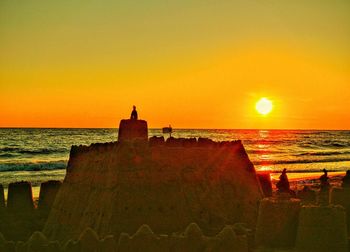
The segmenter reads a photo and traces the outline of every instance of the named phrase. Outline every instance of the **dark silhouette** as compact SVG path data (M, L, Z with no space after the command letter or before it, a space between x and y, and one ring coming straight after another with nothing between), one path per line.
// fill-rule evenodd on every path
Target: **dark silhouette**
M320 177L320 183L321 191L326 190L328 190L330 186L329 182L328 181L329 177L328 176L328 171L325 169L323 169L324 174Z
M271 197L272 195L272 186L270 174L269 172L266 172L262 173L258 173L257 175L263 191L265 197Z
M172 133L172 128L170 124L169 127L164 127L163 126L162 131L165 135L165 133L169 133L170 138Z
M300 191L298 192L297 196L305 203L312 203L316 202L316 192L313 190L308 186L304 186L304 188Z
M287 174L286 175L287 169L284 169L282 172L282 173L279 178L279 180L276 185L278 190L278 192L283 193L290 193L290 186Z
M138 114L136 110L136 106L134 104L130 119L134 120L138 120Z
M350 187L350 170L347 170L346 174L342 179L342 186L345 187Z

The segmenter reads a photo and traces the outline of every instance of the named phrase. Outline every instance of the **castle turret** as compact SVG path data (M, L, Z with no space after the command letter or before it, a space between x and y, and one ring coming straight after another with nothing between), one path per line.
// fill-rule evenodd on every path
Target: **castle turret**
M138 114L136 110L136 106L134 104L131 114L130 119L125 119L120 121L118 139L119 142L132 141L139 140L143 141L147 141L148 139L148 131L147 122L143 120L138 120Z
M131 141L138 140L142 140L147 141L148 137L148 129L147 122L143 120L128 119L124 119L120 121L118 139L119 142Z

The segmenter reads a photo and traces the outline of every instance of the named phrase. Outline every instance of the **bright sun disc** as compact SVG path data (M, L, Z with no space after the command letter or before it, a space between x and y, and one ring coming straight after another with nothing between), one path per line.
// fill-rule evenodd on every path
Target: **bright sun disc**
M269 99L265 98L261 98L256 104L256 109L258 113L262 115L266 115L270 113L272 111L273 107L272 103Z

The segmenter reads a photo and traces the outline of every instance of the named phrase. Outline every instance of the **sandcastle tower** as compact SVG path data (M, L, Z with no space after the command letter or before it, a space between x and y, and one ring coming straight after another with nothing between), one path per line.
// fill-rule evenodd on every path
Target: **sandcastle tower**
M348 252L348 237L346 219L346 212L344 207L340 205L335 205L329 204L330 186L328 181L327 170L324 169L324 175L320 176L321 186L319 194L318 205L307 205L303 206L300 212L296 244L297 251L306 252L325 252L327 251ZM342 204L349 207L349 196L343 188L333 188L331 191L331 202L335 204Z
M346 212L348 231L350 230L350 171L347 171L347 172L344 178L343 177L343 182L342 187L338 187L332 188L331 193L330 200L332 204L337 204L341 205L345 208Z
M277 248L290 248L294 246L295 242L296 235L298 223L298 218L299 212L301 207L300 200L295 198L284 198L273 197L269 198L264 198L260 203L258 218L255 237L255 243L257 247L261 247L270 248L274 247Z
M139 140L143 141L147 141L148 139L148 129L147 122L143 120L124 119L120 121L118 137L118 141L121 142Z
M11 212L17 212L26 213L31 212L34 208L32 189L31 183L22 181L20 182L10 183L8 189L7 209Z
M260 201L259 211L255 237L255 244L257 247L272 248L272 247L279 248L289 248L294 247L298 222L298 217L301 205L300 199L292 198L290 191L288 178L286 174L286 169L284 169L280 177L280 180L277 184L278 190L277 197L264 198L264 199Z
M53 203L57 193L62 183L59 181L55 180L51 180L46 182L41 183L40 190L38 206L38 209L42 211L48 211L50 210Z
M327 252L331 251L344 252L348 252L348 243L347 230L345 216L345 210L342 206L336 205L321 206L311 205L306 205L301 208L299 216L299 222L296 243L296 251L305 252Z
M148 129L147 122L144 120L139 120L138 117L136 110L136 108L134 105L134 109L131 114L131 118L129 119L125 119L121 120L119 125L118 140L120 142L133 141L138 140L143 141L147 141L148 139Z

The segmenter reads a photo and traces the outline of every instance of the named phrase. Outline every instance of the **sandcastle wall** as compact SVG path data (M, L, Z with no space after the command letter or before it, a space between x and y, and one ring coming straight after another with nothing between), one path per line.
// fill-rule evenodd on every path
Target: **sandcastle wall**
M123 233L118 236L108 235L104 237L99 236L96 231L90 228L86 228L76 239L71 239L64 243L60 243L57 241L50 241L43 233L36 231L25 242L18 242L8 241L0 234L0 251L35 252L43 251L58 252L69 252L73 251L78 252L96 251L105 252L111 252L115 251L122 252L150 251L155 252L181 252L204 251L221 252L225 251L238 252L248 252L247 236L244 234L237 234L233 226L226 226L218 233L212 236L205 236L197 224L191 223L183 230L179 234L163 235L156 234L149 226L144 224L138 228L136 232L130 235L127 233Z
M147 223L155 232L168 234L184 229L190 222L195 222L208 234L214 234L225 225L240 222L244 222L253 227L255 226L259 201L262 197L262 191L253 166L248 157L241 141L216 143L208 139L197 140L175 139L171 138L166 142L160 140L154 141L137 141L126 143L117 142L104 144L94 144L90 146L72 146L66 176L56 198L44 230L45 235L52 239L65 240L76 237L87 227L91 227L101 236L109 234L118 234L122 232L134 233L143 223Z
M125 119L120 121L119 129L118 134L118 141L122 142L136 139L138 140L142 140L147 141L148 137L148 129L147 122L143 120L135 120Z
M272 198L264 198L261 202L259 209L259 213L255 236L255 243L257 247L294 247L297 232L299 212L301 207L300 200L293 198Z
M348 243L345 209L339 205L318 206L312 205L306 205L301 208L299 216L299 222L296 243L296 251L305 252L326 252L330 251L347 252L349 248Z
M347 224L348 230L350 233L350 187L336 187L331 189L331 198L330 200L332 204L337 204L341 205L345 208L346 214Z
M62 183L63 182L55 180L51 180L46 182L41 183L40 190L38 205L38 209L41 211L49 211L51 208L57 193Z

